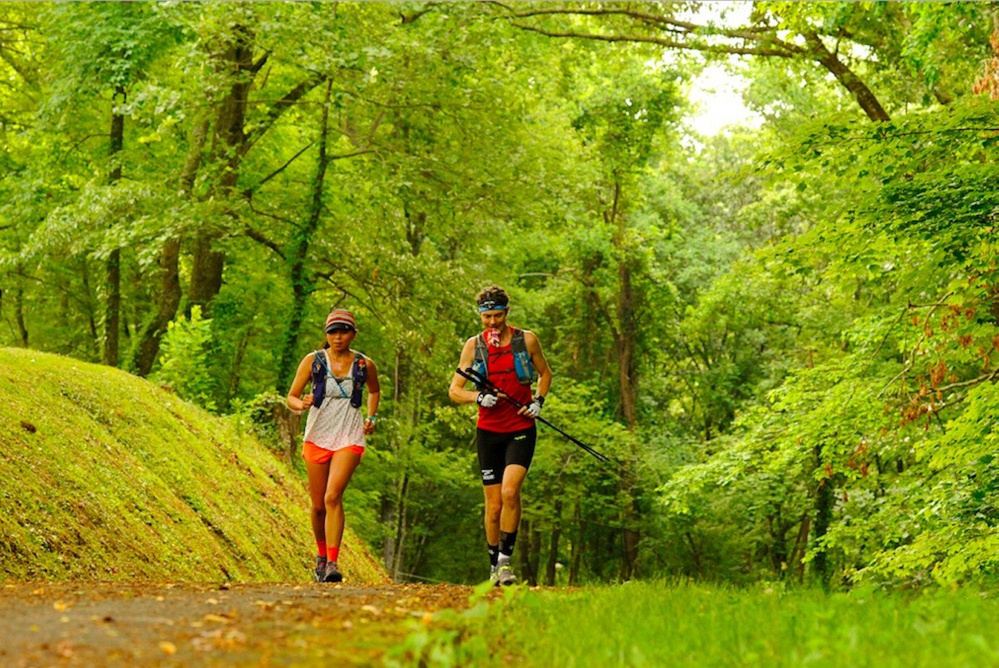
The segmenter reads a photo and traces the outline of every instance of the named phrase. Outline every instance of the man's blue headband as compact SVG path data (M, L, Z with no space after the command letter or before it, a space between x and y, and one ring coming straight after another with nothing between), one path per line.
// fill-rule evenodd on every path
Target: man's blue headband
M496 301L489 300L483 302L478 305L478 311L481 313L494 310L500 310L504 311L508 309L508 304L496 302Z

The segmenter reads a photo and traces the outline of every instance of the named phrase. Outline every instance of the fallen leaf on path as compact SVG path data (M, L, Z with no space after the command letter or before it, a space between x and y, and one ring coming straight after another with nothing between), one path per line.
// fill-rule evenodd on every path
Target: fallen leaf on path
M172 642L166 641L161 641L159 644L159 648L166 654L170 656L174 655L177 650L176 646Z
M56 611L63 612L72 606L72 603L68 604L60 600L58 600L53 603L53 607Z
M213 622L227 624L232 620L225 616L210 613L205 615L203 619L207 622Z

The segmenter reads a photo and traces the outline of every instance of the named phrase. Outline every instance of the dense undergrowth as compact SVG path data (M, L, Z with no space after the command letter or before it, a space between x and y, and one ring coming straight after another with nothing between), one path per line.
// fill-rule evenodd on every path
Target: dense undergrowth
M144 380L116 369L31 350L0 348L0 538L0 578L11 580L307 581L314 547L309 527L307 487L302 479L273 451L235 421L215 417ZM357 582L385 582L384 572L348 527L340 563L348 579Z

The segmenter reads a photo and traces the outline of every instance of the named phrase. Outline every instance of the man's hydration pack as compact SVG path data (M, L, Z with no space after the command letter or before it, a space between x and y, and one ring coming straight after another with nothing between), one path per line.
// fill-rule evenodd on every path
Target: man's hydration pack
M323 350L315 351L311 369L311 376L313 400L313 407L321 408L326 396L327 377L333 375L327 365L326 358ZM362 401L362 394L367 377L366 361L363 355L355 352L355 356L351 366L350 375L353 382L353 388L350 397L350 403L353 408L360 408ZM342 398L347 398L345 392Z
M536 373L527 350L523 329L511 328L512 333L511 344L511 351L514 357L514 368L518 381L524 385L530 385L536 378ZM488 348L482 333L475 338L475 355L472 370L484 378L488 378Z

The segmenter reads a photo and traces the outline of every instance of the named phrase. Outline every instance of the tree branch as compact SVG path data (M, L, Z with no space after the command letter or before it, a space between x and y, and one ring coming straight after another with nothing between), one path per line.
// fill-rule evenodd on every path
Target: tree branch
M976 385L999 378L999 365L992 373L984 374L975 378L964 381L954 383L934 389L934 391L942 393L948 391L959 388L972 386Z
M271 218L290 225L298 225L297 221L274 214L259 210L253 207L252 201L248 201L248 205L251 211L255 214Z
M383 325L388 325L386 321L372 305L360 296L344 287L332 278L336 271L336 269L327 273L316 272L315 277L326 281L345 295L351 297L359 303Z
M668 30L681 34L719 35L736 38L758 39L762 35L773 35L776 28L768 26L751 26L736 28L721 28L680 20L670 16L652 14L632 9L619 8L567 9L543 9L519 12L501 3L491 3L506 9L515 18L524 18L559 15L568 16L619 16L635 19L641 22L658 26L669 26Z
M438 3L432 2L427 4L425 9L408 15L401 12L399 13L401 25L405 25L415 23L418 19L436 9Z
M273 104L264 117L253 129L247 137L241 148L241 152L245 155L252 147L270 128L285 111L293 106L303 97L320 84L328 79L328 75L315 73L310 78L298 84Z
M302 148L287 161L277 169L265 177L256 184L248 187L242 193L245 198L249 198L256 189L262 186L285 170L293 162L312 146L316 141L312 141Z
M283 260L287 259L285 255L278 245L259 232L246 225L244 231L245 235L270 249Z
M269 51L263 54L256 62L251 65L250 70L255 75L266 63L269 57L270 53Z
M773 42L781 48L756 47L698 44L648 36L615 34L607 35L573 32L557 32L517 23L513 23L514 27L551 37L560 38L574 38L615 43L620 42L643 43L684 50L692 50L710 53L740 55L752 55L789 58L797 57L801 52L800 48L780 42Z

